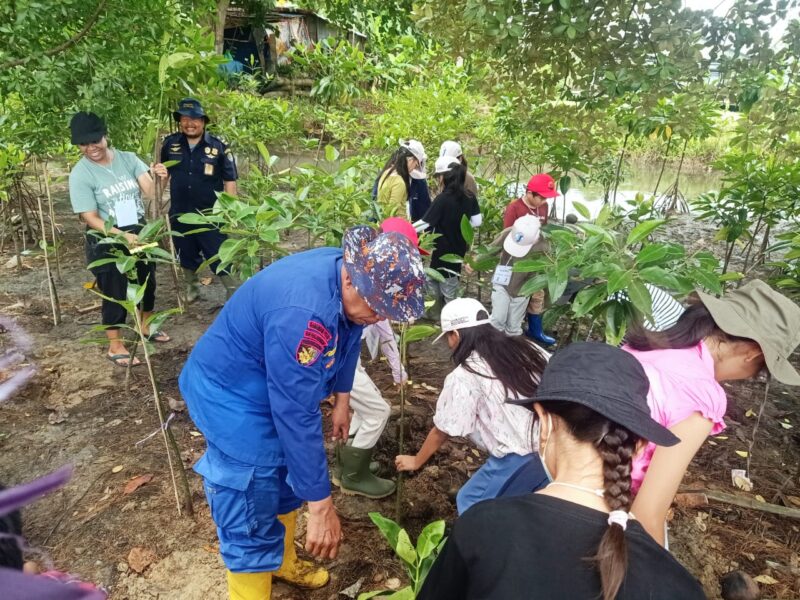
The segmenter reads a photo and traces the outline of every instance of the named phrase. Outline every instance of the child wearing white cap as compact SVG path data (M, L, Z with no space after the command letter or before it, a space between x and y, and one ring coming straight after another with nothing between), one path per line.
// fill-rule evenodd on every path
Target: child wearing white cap
M499 330L511 336L517 336L523 333L522 324L531 295L530 293L522 293L524 285L538 274L534 272L512 272L513 266L518 262L548 249L548 243L540 236L540 219L533 215L524 215L516 220L511 228L504 229L491 244L500 256L500 261L495 270L492 280L492 306L491 323ZM535 341L542 342L534 337Z
M442 333L452 351L452 359L456 367L446 378L438 400L432 428L417 455L398 455L395 460L398 471L414 471L422 467L449 437L469 437L476 445L490 453L489 459L457 493L457 507L460 514L479 501L490 498L528 494L546 483L546 475L541 467L541 463L533 453L537 451L531 440L532 413L506 402L508 398L529 398L534 394L549 355L523 337L508 337L490 325L488 312L476 299L460 298L450 302L443 308L441 316Z

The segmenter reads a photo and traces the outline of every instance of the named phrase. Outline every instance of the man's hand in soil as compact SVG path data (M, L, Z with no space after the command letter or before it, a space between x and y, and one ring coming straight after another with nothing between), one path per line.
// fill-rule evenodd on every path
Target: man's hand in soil
M397 471L414 471L418 470L420 466L417 459L416 455L398 455L395 459L395 463Z
M334 407L332 413L332 421L333 429L332 434L333 440L339 440L346 442L349 435L350 419L351 419L349 403L350 397L350 393L336 393Z
M320 501L308 502L309 516L307 527L305 550L317 558L322 559L332 559L336 557L342 538L341 526L330 496Z

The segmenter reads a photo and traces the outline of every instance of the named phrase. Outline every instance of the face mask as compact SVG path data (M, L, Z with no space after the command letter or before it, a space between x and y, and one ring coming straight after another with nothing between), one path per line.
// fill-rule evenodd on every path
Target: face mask
M533 435L533 439L535 444L539 450L539 456L543 469L548 481L552 482L553 478L547 466L545 459L547 443L546 441L542 449L540 441L541 433L541 419L537 419L534 426ZM548 414L548 425L550 434L552 434L552 419L550 414Z

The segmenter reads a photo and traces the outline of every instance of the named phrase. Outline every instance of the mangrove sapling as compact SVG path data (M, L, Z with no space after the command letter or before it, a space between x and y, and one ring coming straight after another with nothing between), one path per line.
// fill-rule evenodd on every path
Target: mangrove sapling
M400 342L401 364L408 376L400 382L400 415L398 437L398 455L405 454L404 446L405 426L405 412L408 380L411 380L410 367L407 360L407 347L409 343L427 338L439 331L436 327L425 325L416 325L410 326L405 322L401 325ZM396 505L395 512L397 521L402 523L402 507L404 472L400 471L398 475L396 493Z
M425 526L417 539L416 547L413 545L407 532L396 522L384 517L380 513L372 512L369 517L382 533L395 553L401 560L411 581L411 585L396 591L376 591L360 594L357 600L365 600L378 597L384 600L413 600L421 590L423 583L446 541L444 520L437 520Z
M92 291L105 300L116 303L125 309L134 325L123 324L116 327L134 332L136 342L130 353L129 368L135 357L136 344L141 346L152 390L156 410L165 446L174 494L179 516L185 510L189 515L193 515L193 506L187 478L177 443L165 417L166 411L160 392L153 365L151 350L152 346L144 332L146 326L151 333L158 330L171 315L182 312L179 308L174 308L153 313L145 322L139 308L146 290L147 282L140 284L134 280L139 262L169 263L173 258L157 244L166 234L163 218L145 225L138 234L141 245L131 248L129 254L115 248L110 251L113 256L95 261L89 265L89 268L112 264L129 279L127 287L125 300L120 300L109 297L94 289ZM124 234L104 237L100 243L125 244ZM110 326L101 325L93 327L92 331L105 331ZM129 379L129 372L126 378L126 386ZM99 238L104 234L97 232Z
M51 248L47 240L44 213L41 198L41 194L37 198L39 211L41 238L39 243L42 250L45 262L45 270L47 279L49 296L52 312L54 326L58 326L61 321L61 311L57 292L53 278L49 257ZM49 185L48 187L48 198L49 196ZM55 247L55 238L54 243L53 247Z
M60 243L58 239L55 220L55 214L50 184L50 174L47 165L46 159L43 163L43 176L48 205L48 212L50 223L51 238L53 241L53 254L56 265L56 270L59 282L62 280L62 274L60 258Z

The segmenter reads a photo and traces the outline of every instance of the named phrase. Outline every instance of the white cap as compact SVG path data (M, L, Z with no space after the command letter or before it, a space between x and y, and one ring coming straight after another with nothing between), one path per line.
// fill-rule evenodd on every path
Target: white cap
M433 342L437 341L446 333L460 329L482 325L490 322L490 318L478 319L477 315L481 311L488 313L486 309L480 302L475 299L469 298L458 298L451 301L444 306L441 313L441 325L442 333Z
M454 165L461 165L460 161L456 158L449 156L442 156L437 158L435 162L435 175L441 175L450 171Z
M401 141L400 145L410 151L413 156L421 163L425 161L427 157L422 143L417 140L413 139L410 139Z
M513 257L518 258L524 257L538 241L540 237L540 221L538 217L533 215L525 215L518 218L514 223L511 230L506 237L503 244L504 250Z
M463 155L462 149L459 143L455 141L449 141L449 140L442 143L439 154L440 157L448 156L458 158Z

